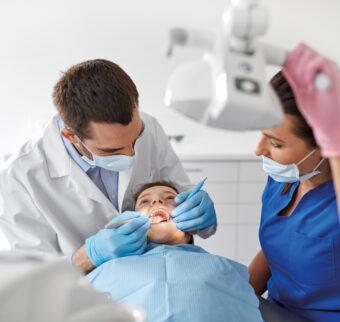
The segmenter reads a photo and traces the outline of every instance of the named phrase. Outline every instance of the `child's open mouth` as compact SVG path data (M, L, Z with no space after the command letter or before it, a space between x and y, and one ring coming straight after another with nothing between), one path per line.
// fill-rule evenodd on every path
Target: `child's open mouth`
M151 224L158 224L164 222L166 222L170 220L170 214L167 209L163 208L155 208L157 209L153 209L150 214Z

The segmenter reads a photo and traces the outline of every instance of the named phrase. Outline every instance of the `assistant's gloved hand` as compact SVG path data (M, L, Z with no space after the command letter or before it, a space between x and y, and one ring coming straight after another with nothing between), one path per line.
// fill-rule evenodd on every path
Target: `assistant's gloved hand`
M188 199L187 198L190 192L182 192L176 196L175 200L177 207L173 209L171 215L174 222L176 223L176 227L180 230L190 232L201 230L210 227L215 226L217 222L215 210L214 205L207 192L200 190L194 195Z
M85 248L90 261L97 267L107 261L115 258L132 255L142 254L146 248L147 242L147 232L150 227L150 219L138 212L127 211L113 218L110 223L127 222L118 228L110 229L101 229L94 235L86 239L85 244Z
M290 84L296 97L299 109L312 128L317 142L321 149L324 156L340 156L340 72L336 64L332 61L325 58L304 44L300 44L295 50L288 54L283 70L284 75ZM315 76L320 73L326 75L331 83L328 89L324 90L317 89L315 85Z

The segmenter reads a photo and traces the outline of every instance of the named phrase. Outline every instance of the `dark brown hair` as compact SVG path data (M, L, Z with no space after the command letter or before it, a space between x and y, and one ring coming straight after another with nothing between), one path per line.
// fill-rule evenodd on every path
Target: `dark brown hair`
M88 128L90 122L109 123L117 123L126 125L131 122L134 108L138 106L138 91L132 79L116 64L110 61L102 59L96 59L83 62L72 67L64 73L54 87L53 96L54 103L61 117L67 126L73 130L80 138L91 138Z
M292 130L295 135L300 138L304 140L306 144L313 148L318 147L312 130L300 112L297 104L293 90L281 71L272 78L270 82L280 101L284 112L286 114L293 116L293 126ZM282 193L283 194L287 193L291 188L292 184L288 183L284 186Z
M171 188L178 193L178 191L175 187L174 184L168 181L156 181L158 182L154 182L148 183L144 185L138 190L134 196L134 201L136 202L140 194L147 189L157 186L163 186Z
M318 147L312 130L300 112L298 108L294 93L290 85L284 76L281 71L272 78L270 82L280 101L283 108L284 113L290 115L294 117L293 122L294 126L292 130L295 135L302 139L311 147Z

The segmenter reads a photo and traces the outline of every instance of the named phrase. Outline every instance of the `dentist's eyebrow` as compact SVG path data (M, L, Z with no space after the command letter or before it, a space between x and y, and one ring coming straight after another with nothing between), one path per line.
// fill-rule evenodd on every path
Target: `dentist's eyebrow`
M123 149L124 148L113 148L115 149L111 148L97 148L97 150L99 150L103 152L113 153Z
M118 152L120 150L125 149L122 147L120 148L96 148L99 150L103 152L112 153ZM137 138L133 141L136 142L137 139L140 138L144 131L145 127L144 122L142 122L142 126Z

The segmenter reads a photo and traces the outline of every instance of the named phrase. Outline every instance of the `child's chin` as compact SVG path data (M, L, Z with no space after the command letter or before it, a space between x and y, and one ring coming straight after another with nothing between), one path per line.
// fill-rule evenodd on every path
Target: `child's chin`
M150 242L159 243L167 243L174 240L179 235L180 231L177 230L175 224L172 222L163 222L163 223L152 225L148 233L148 238Z

